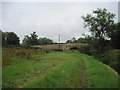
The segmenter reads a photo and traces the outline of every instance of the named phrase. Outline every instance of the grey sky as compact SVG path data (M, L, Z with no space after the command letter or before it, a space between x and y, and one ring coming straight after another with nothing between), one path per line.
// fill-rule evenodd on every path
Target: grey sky
M117 15L115 20L117 21L118 17L118 3L116 2L82 2L76 3L68 2L64 3L46 2L47 3L39 2L3 2L2 5L2 30L5 31L11 31L16 33L20 38L21 41L24 37L24 35L28 35L29 34L33 31L36 31L40 38L41 37L47 37L53 39L54 41L58 41L58 36L60 33L61 37L61 41L64 42L67 40L72 38L73 37L77 37L75 38L81 37L83 33L88 33L88 30L84 28L83 21L81 18L82 15L86 15L88 13L92 13L92 11L98 8L107 8L108 10L109 11L114 13ZM0 16L1 18L1 14Z
M2 26L2 3L0 1L0 29Z

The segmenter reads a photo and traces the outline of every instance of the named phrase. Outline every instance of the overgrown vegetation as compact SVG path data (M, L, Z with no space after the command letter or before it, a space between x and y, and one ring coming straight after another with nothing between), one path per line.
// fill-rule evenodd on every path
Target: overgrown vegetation
M82 16L83 19L85 23L84 22L85 26L85 27L89 27L89 31L91 32L91 36L88 36L86 37L88 41L88 46L80 47L80 52L90 55L91 55L97 58L103 62L104 63L110 66L115 69L119 74L119 65L118 67L119 63L118 58L119 58L119 52L114 52L116 51L112 49L119 49L120 49L120 46L118 40L120 35L120 31L119 26L120 28L120 23L115 23L114 20L115 14L108 12L107 9L98 9L93 11L93 14L87 14L86 16ZM115 56L114 54L116 54L117 53L118 55ZM110 53L113 54L113 55L109 55ZM111 56L115 57L113 58L111 58ZM118 51L120 50L116 50Z
M83 58L84 59L87 66L87 70L89 82L89 87L92 88L120 88L119 82L120 78L118 74L116 76L116 72L110 68L108 70L108 67L99 61L94 58L90 56L84 55L82 53L81 58Z
M90 32L91 32L91 35L83 35L86 37L82 38L78 38L77 40L74 36L72 39L68 40L64 43L55 44L53 40L45 37L43 38L38 38L38 36L35 31L30 34L31 35L26 35L20 45L19 38L14 32L3 32L0 30L1 35L2 33L2 47L3 45L2 52L3 50L2 55L3 77L3 87L8 88L18 87L23 88L59 88L65 88L63 87L70 88L81 88L79 87L86 88L88 87L93 88L118 88L119 84L118 86L119 75L116 75L115 71L110 68L111 67L114 69L120 74L120 64L119 60L120 56L120 45L119 41L120 31L120 23L115 23L114 20L115 14L108 12L107 9L98 9L94 11L93 10L93 14L87 14L86 16L82 16L83 19L85 23L85 27L88 27ZM103 65L106 64L110 66L110 67ZM87 54L92 56L83 55ZM74 51L74 50L78 50L79 51ZM105 64L100 63L102 62ZM84 54L79 54L82 53Z
M5 47L12 45L19 45L20 44L19 41L20 41L18 36L13 32L5 32L0 31L1 32L2 32L2 46L6 46Z
M11 61L9 65L7 65L3 66L3 88L85 88L89 87L94 88L117 88L118 86L118 80L119 80L118 76L114 73L108 68L102 64L100 62L89 56L78 53L80 52L74 51L68 51L64 52L52 52L45 54L38 53L36 54L33 53L34 58L29 58L29 59L17 56L11 57ZM28 52L27 52L25 53L30 53Z
M28 59L29 60L30 59L34 59L35 58L37 60L37 58L34 57L38 57L37 56L37 54L42 55L46 54L45 53L50 51L50 50L36 49L32 49L18 48L3 48L2 51L2 59L3 59L2 63L3 67L5 65L9 65L13 62L15 62L11 60L14 58L17 58L15 59L19 58ZM38 59L39 60L39 57Z

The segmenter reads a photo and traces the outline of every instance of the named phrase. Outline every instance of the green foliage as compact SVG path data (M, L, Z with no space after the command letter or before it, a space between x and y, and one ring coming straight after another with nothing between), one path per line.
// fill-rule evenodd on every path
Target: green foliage
M119 62L120 55L120 50L119 49L117 50L108 50L103 53L99 59L104 63L108 65L114 69L120 74L120 70L119 72L120 66L120 60Z
M120 23L116 23L118 24L114 24L112 27L113 30L110 31L112 31L109 35L111 38L111 44L113 48L120 49L120 42L119 44L120 36Z
M38 38L37 40L38 34L37 36L36 32L35 32L31 33L31 35L30 40L32 41L30 41L31 45L37 45L38 43Z
M37 32L34 32L29 35L31 36L26 35L23 40L22 45L26 47L28 47L32 45L40 45L53 44L54 43L53 40L52 40L48 38L38 38L40 39L36 38L39 36L35 33Z
M57 67L53 69L52 72L48 72L48 74L40 78L39 76L38 79L33 81L34 82L29 83L31 84L26 85L26 87L31 88L33 87L38 88L78 88L82 86L80 83L80 79L79 79L81 75L82 71L82 68L80 68L82 63L83 62L79 62L82 60L76 59L79 57L79 53L76 53L76 54L72 52L73 53L69 53L68 51L68 54L63 52L62 53L58 53L59 52L55 53L51 53L49 56L49 57L48 59L51 60L49 59L51 57L53 57L52 59L56 61L57 59L55 60L54 58L59 57L60 60L61 58L61 62L60 64L56 66ZM65 58L61 57L65 55L65 56L69 56L67 57L63 57ZM75 56L77 57L72 57ZM84 84L86 85L85 82ZM83 78L82 76L81 78ZM59 63L59 60L58 61Z
M107 9L103 8L105 9L98 9L94 11L93 10L93 15L87 14L86 16L82 16L83 19L85 23L85 27L87 27L88 26L90 30L90 31L95 38L100 38L98 39L103 38L109 37L107 36L107 32L109 32L109 27L114 24L114 20L115 14L108 12L107 13Z
M28 59L24 58L20 58L19 55L16 58L15 56L11 58L11 63L12 64L3 66L3 84L3 88L82 88L80 87L89 88L87 87L96 88L117 88L118 86L118 76L108 68L97 60L92 57L85 55L78 53L80 52L74 51L68 51L66 52L53 52L46 54L41 55L41 53L36 54L33 58ZM30 52L25 52L28 53Z
M38 45L38 38L37 40L38 34L37 36L36 32L33 32L29 35L31 36L26 35L23 40L22 45L28 47L31 45Z
M85 46L78 47L80 48L78 49L80 52L81 53L91 55L91 51L90 53L91 47L87 45Z
M120 54L120 50L119 49L117 50L111 50L99 51L95 49L91 46L89 45L85 45L87 46L82 46L77 49L81 52L80 53L91 55L95 57L97 59L101 61L105 64L109 65L111 67L119 73L120 73L119 71L120 67L120 61L119 63Z
M11 63L12 58L15 57L24 58L29 59L33 57L33 55L35 55L39 53L39 52L42 53L43 53L42 49L41 51L32 49L28 49L16 48L3 48L2 51L2 60L3 58L2 64L5 65L10 65Z
M67 40L66 43L76 43L77 41L75 37L74 36L71 40Z
M2 45L4 46L15 45L19 45L20 44L19 41L20 41L18 36L13 32L2 32Z
M98 60L97 60L94 58L90 56L85 55L81 55L81 56L84 60L87 66L88 79L89 81L88 80L89 86L87 87L92 88L118 88L119 87L120 88L119 84L118 86L120 78L118 75L117 76L113 69L107 67L107 66L103 64Z
M92 15L88 14L86 16L82 16L83 19L85 23L84 22L85 26L85 27L89 27L89 31L91 32L93 40L92 45L93 43L93 47L95 47L95 49L102 51L106 48L106 39L111 38L110 36L110 32L111 33L113 32L113 28L111 28L114 24L114 20L115 14L108 12L107 9L98 9L92 12L94 13Z
M7 43L5 39L5 34L6 33L2 32L2 46L7 46Z
M87 43L87 39L85 38L78 38L77 43Z
M23 40L22 45L28 47L31 45L31 38L27 35L26 35Z
M66 43L88 43L88 38L84 37L86 38L79 38L77 39L73 37L71 40L67 40Z
M111 48L109 47L118 48L119 50L120 46L120 45L118 41L119 41L120 31L120 23L115 24L114 21L115 14L108 12L107 13L107 9L98 9L94 11L93 10L93 15L87 14L87 15L82 17L85 23L84 22L85 26L85 27L89 27L89 31L90 31L92 35L90 41L89 46L85 47L81 47L83 48L79 50L83 52L81 53L85 53L93 56L97 58L103 62L104 63L110 66L118 72L119 72L119 68L118 70L120 64L118 62L118 57L116 56L112 56L115 55L111 52L108 52L108 50L106 50Z
M48 38L39 38L38 41L40 45L53 44L53 40L52 40Z

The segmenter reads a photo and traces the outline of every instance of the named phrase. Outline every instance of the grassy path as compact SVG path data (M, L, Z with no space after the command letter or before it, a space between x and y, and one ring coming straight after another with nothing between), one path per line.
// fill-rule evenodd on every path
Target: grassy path
M82 65L81 63L81 68L80 81L80 88L86 88L87 86L87 78L85 77L87 77L86 73L87 75L86 70L87 68L85 63L84 60L81 59Z
M91 88L117 88L119 87L120 89L120 85L118 85L120 80L120 77L113 72L114 71L110 69L112 68L105 67L107 66L97 60L90 56L81 54L81 58L83 58L87 66L87 72L88 76L87 74L88 84L89 82L88 87Z
M67 52L53 52L46 54L42 56L36 56L37 60L33 59L27 60L28 59L18 58L13 57L13 62L11 65L5 66L3 68L3 87L12 88L12 87L19 88L89 88L87 87L94 88L103 88L107 87L112 88L117 88L118 86L118 80L120 80L116 74L104 65L92 57L85 55L78 53L80 52L74 51L71 51Z
M40 88L53 88L51 87L58 88L65 88L63 87L70 88L81 88L86 86L84 74L85 73L84 70L85 72L84 65L82 59L80 59L80 56L76 53L68 53L70 52L66 53L61 52L57 53L52 53L45 57L44 59L50 60L48 59L56 60L63 60L62 64L59 65L52 69L52 70L42 77L41 76L37 77L37 80L35 80L29 83L24 87L33 88L31 87ZM61 56L61 59L60 58Z

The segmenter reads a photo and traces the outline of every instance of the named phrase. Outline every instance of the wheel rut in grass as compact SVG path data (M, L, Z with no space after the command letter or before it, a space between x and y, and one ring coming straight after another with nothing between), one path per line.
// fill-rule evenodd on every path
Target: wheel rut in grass
M44 76L51 70L55 68L55 66L51 67L45 67L44 70L38 73L39 72L34 72L34 74L29 77L25 80L24 79L24 83L21 83L23 84L16 86L19 88L24 88L24 86L25 86L29 83L35 80L39 77L43 77Z
M43 77L43 80L45 80L45 81L40 84L42 85L43 83L43 86L45 82L46 84L46 81L44 78L47 77L45 76L52 78L48 81L47 82L49 82L50 82L54 80L56 78L52 77L52 75L58 78L58 80L55 80L53 83L55 83L55 82L57 83L63 81L61 80L66 80L64 84L64 82L54 86L48 86L51 87L57 87L61 88L59 87L75 88L85 88L87 87L86 72L86 65L84 61L84 59L82 59L80 55L76 53L77 54L72 53L68 53L66 56L66 53L63 53L64 54L65 57L59 58L58 55L61 54L62 54L62 53L58 53L57 55L55 52L56 56L49 55L49 58L47 60L49 61L50 59L57 60L60 62L56 62L59 63L61 62L59 61L63 59L63 62L62 60L61 64L56 65L52 64L54 65L48 67L48 66L43 67L44 70L41 72L35 72L37 71L33 72L36 73L27 78L26 79L22 84L17 86L17 87L22 88L29 86L34 83L38 82L42 82L40 81ZM64 74L62 74L62 70L63 71L67 72ZM50 72L53 74L49 74L49 76L48 75L49 71ZM58 74L64 75L62 77L59 75ZM52 84L52 83L48 83L48 84ZM57 74L56 72L57 69ZM69 82L69 86L68 84ZM67 69L68 68L70 69ZM59 79L60 78L62 79ZM67 79L68 78L70 79Z
M66 81L65 85L63 81L63 83L59 83L59 85L55 85L54 87L60 87L58 88L62 87L73 88L71 87L78 88L85 88L87 87L86 74L86 66L84 61L85 60L81 58L81 56L76 53L78 55L73 54L75 53L71 54L72 53L68 54L70 53L67 54L68 58L65 57L67 56L63 57L64 60L64 58L68 59L64 61L64 63L63 61L59 67L59 65L57 66L51 67L46 69L45 73L44 71L42 75L38 73L37 75L32 78L32 79L33 80L29 79L28 80L22 87L29 85L29 83L31 83L35 81L40 82L38 81L37 80L37 79L45 76L45 77L47 76L48 78L48 75L49 72L52 72L52 74L50 77L49 75L49 77L53 78L53 79L51 79L52 81L54 78L52 77L51 76L54 75L56 76L54 77L60 78L61 78L61 79L59 79L52 83L54 83L61 82L62 80L66 80L65 83ZM64 74L60 73L59 72L61 72L62 71L66 71L67 73L65 74L64 75L66 75L62 77L64 78L59 77L59 75L57 75L60 74L62 75ZM66 77L68 72L69 74L73 74L73 78L71 75L71 79L70 79L69 75L68 77ZM57 74L54 71L55 68L58 68L55 70L58 70L58 72L58 74ZM56 58L54 59L60 60L60 58L56 56ZM69 68L72 67L74 68L71 68L70 72L67 68ZM68 60L69 57L73 57L71 58ZM67 82L67 80L66 78L69 78ZM68 82L70 85L66 84ZM46 83L46 81L42 82L45 83ZM53 57L49 57L49 59L51 58ZM52 84L50 83L48 83L48 84ZM48 82L50 81L51 82L50 80Z
M86 74L86 70L87 68L85 63L83 59L81 57L81 63L82 61L81 68L80 81L80 88L86 88L87 86L87 79L86 76L87 78Z

